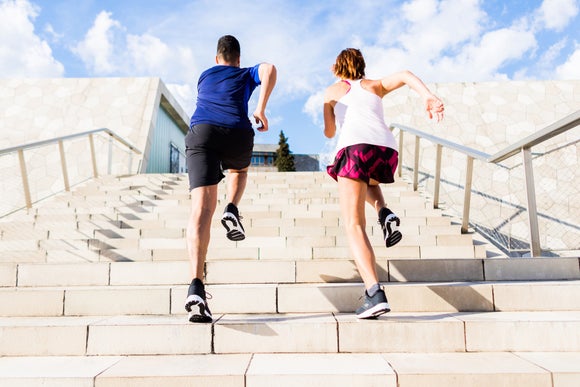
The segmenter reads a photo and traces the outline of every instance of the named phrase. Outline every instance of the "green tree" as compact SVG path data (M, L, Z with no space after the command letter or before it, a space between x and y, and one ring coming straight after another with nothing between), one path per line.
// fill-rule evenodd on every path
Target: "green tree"
M296 170L294 160L294 156L291 154L287 140L289 139L285 136L282 130L279 137L279 146L276 152L276 156L274 162L274 164L277 168L279 172L294 171Z

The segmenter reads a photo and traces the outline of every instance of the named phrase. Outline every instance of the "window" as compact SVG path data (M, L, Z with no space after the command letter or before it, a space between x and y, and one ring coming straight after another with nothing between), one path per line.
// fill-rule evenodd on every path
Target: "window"
M173 143L170 143L170 173L182 173L186 172L185 163L185 157Z

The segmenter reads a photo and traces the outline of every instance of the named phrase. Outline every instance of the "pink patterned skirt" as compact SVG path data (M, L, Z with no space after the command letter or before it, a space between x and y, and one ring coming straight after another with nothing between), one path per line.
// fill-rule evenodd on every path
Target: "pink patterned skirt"
M332 165L327 166L327 173L336 181L338 176L352 179L361 180L368 184L372 178L380 183L394 183L394 174L398 165L398 152L391 148L381 146L366 144L356 144L339 150Z

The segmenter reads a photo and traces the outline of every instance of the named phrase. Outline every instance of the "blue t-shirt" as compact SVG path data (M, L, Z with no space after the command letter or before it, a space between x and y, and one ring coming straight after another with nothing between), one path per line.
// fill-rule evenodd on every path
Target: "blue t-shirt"
M206 70L202 73L198 81L198 91L196 108L190 120L190 127L202 123L234 128L252 128L251 122L248 117L248 102L252 93L260 83L258 70L259 64L253 67L245 68L223 65L217 65Z

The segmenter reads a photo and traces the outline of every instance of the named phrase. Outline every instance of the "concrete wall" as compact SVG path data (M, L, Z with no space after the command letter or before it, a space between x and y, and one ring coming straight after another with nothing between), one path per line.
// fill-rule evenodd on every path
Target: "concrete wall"
M389 121L406 125L489 154L493 154L580 109L580 80L568 81L541 81L462 83L428 85L446 104L444 121L438 124L429 122L419 97L409 88L401 88L384 99L386 117ZM541 247L558 250L580 249L580 189L579 180L580 150L578 142L580 131L578 127L533 148L535 185L540 221ZM470 219L482 229L501 239L504 244L515 249L526 249L529 238L525 184L521 154L497 166L478 162L474 162L475 174ZM441 175L446 182L441 188L442 205L461 215L466 158L461 154L444 150ZM428 174L434 174L435 148L424 140L421 144L420 169ZM413 165L415 136L405 136L403 148L403 162L407 168ZM422 182L428 192L432 192L432 180L425 178Z
M111 173L134 173L147 168L147 158L153 139L152 135L160 105L164 108L185 134L190 120L159 78L59 78L55 79L0 79L0 149L102 128L108 128L140 150L142 154L130 158L126 149L114 143ZM31 188L34 193L33 201L49 196L64 189L58 147L54 146L24 152ZM23 193L18 160L16 155L0 157L0 177L4 183L0 191L3 200L0 204L0 215L8 208L22 206ZM64 143L71 185L92 177L92 163L87 138ZM95 143L99 174L107 173L109 146L107 136L96 136Z

